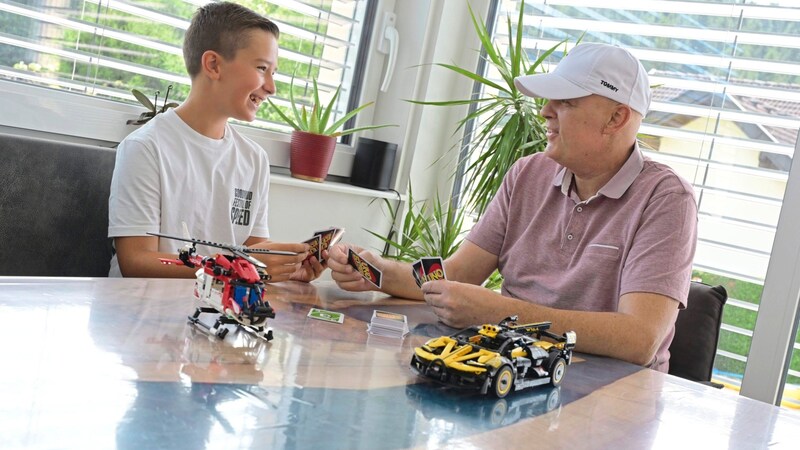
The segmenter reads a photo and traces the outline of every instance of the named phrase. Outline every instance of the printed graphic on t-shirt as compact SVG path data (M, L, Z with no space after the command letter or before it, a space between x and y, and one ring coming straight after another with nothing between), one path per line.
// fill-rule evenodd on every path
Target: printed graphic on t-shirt
M248 226L251 218L251 207L253 195L253 192L241 189L234 189L234 197L231 208L231 224L238 225Z

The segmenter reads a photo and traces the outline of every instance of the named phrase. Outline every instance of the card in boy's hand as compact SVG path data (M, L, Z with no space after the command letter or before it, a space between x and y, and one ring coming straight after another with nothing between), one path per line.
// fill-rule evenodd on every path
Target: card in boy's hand
M348 263L353 267L368 281L380 289L381 287L382 272L374 266L362 258L356 253L352 249L348 249Z
M344 228L337 228L333 227L326 230L318 231L314 233L314 238L319 237L318 254L315 255L320 262L324 262L322 256L322 252L340 241L344 232Z
M443 261L441 257L424 257L419 260L422 264L422 268L424 275L424 281L444 280L446 277L444 269Z
M310 245L309 255L306 259L310 258L312 256L316 257L318 261L321 259L321 244L320 246L321 239L319 235L315 235L315 236L303 242Z

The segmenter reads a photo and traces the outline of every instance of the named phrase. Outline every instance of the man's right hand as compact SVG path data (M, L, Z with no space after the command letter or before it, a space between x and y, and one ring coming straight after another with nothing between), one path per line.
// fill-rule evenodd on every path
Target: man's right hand
M357 271L348 263L348 257L349 249L353 249L357 254L380 270L384 270L384 261L370 251L366 251L362 248L351 244L340 243L331 247L323 253L323 257L326 258L327 264L331 271L332 278L340 288L350 291L363 291L378 290Z

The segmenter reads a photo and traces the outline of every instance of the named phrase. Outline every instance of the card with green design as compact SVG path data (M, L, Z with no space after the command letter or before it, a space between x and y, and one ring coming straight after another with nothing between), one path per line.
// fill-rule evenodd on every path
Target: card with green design
M314 319L337 323L343 323L345 315L341 313L337 312L329 311L316 308L311 308L307 316Z

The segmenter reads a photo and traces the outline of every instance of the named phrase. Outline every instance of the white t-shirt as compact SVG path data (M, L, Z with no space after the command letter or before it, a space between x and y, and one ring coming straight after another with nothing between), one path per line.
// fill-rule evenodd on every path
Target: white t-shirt
M158 115L123 140L118 146L109 199L109 237L144 236L150 231L184 237L183 222L187 224L191 237L215 242L241 245L251 236L269 238L267 219L269 179L269 163L267 154L259 145L238 133L228 123L222 139L216 140L199 134L190 127L172 109ZM186 243L180 241L161 238L158 251L174 253ZM121 276L116 256L112 257L109 276ZM198 253L205 255L213 254L216 250L198 246Z

